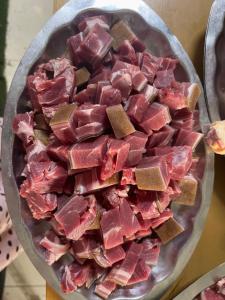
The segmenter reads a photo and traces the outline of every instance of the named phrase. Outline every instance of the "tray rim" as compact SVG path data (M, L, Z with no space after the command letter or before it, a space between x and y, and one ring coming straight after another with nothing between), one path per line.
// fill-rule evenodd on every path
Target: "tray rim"
M11 121L16 113L17 102L24 88L29 67L40 57L48 41L49 37L61 27L65 26L71 22L77 14L92 9L100 9L107 12L113 12L123 10L128 10L139 14L151 26L155 27L163 33L169 41L172 49L176 55L180 58L182 57L182 61L190 77L190 81L197 82L201 85L199 78L188 56L178 40L170 31L166 25L158 15L146 4L141 0L133 1L129 3L125 0L121 0L115 3L111 3L107 0L88 0L77 2L76 0L72 0L67 3L57 12L50 19L34 39L24 55L15 74L8 94L4 117L2 145L2 154L5 159L3 161L3 179L9 210L15 225L16 232L24 248L32 262L41 274L47 279L49 283L63 299L74 299L74 294L68 296L62 293L56 280L56 276L51 268L39 257L34 252L33 245L29 244L30 234L26 229L15 207L19 205L12 200L16 198L19 199L18 190L14 177L11 161L14 138L11 128ZM190 258L196 246L202 232L203 228L210 204L214 175L214 155L209 148L206 147L206 170L207 178L203 183L202 189L206 192L202 197L202 202L196 217L196 222L194 223L192 235L185 245L187 249L182 249L173 272L164 280L156 285L150 292L151 299L158 299L178 277ZM201 108L200 113L201 122L203 132L209 121L202 88L202 95L199 100ZM77 299L85 299L80 294L76 293ZM44 262L45 269L41 270ZM138 299L141 297L133 297L133 299ZM149 16L152 16L150 21Z
M219 280L220 279L225 276L225 262L224 262L202 276L189 286L177 296L172 300L188 300L193 299L197 296L205 289L216 283L215 281Z

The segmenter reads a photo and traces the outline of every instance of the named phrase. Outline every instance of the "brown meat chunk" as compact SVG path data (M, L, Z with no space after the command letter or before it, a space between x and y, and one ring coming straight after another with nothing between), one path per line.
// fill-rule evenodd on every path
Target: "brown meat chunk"
M193 175L189 174L179 181L179 186L181 190L182 193L173 200L175 203L189 206L193 206L195 203L198 182L197 181L194 177Z
M106 111L110 122L114 132L116 138L122 138L126 136L135 132L135 129L129 118L123 108L121 104L117 105L115 105L113 106L107 107Z
M143 159L137 167L135 171L135 175L138 188L142 190L162 191L166 190L170 179L167 164L165 158L166 157L160 157L154 156L156 157L147 157Z
M77 70L75 73L76 82L76 86L78 86L82 85L87 82L88 82L89 78L90 78L90 74L88 70L86 69L88 68L83 67L82 68Z
M158 227L153 230L157 233L163 244L166 244L177 236L184 231L184 228L180 225L179 225L175 219L171 218Z
M124 41L125 40L131 41L135 39L136 36L135 35L133 31L129 28L127 24L122 21L120 21L113 25L113 26L111 29L111 34L114 39L113 44L113 48L116 50Z

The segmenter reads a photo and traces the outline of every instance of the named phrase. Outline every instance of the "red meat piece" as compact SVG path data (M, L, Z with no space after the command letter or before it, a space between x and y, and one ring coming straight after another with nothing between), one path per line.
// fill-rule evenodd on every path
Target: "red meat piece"
M33 131L34 126L34 122L33 117L34 119L34 113L32 112L28 112L21 114L17 114L14 118L12 126L13 128L13 132L22 140L24 147L26 147L31 144L32 144L35 138L34 135L34 129Z
M105 180L109 178L114 174L122 170L124 166L128 156L130 145L127 143L121 140L111 139L109 139L105 156L103 160L103 162L101 170L101 180Z
M167 161L170 166L170 173L171 179L178 180L183 178L191 167L192 159L192 148L189 146L177 146L175 147L160 147L154 148L154 154L157 155L166 155L167 157Z
M63 242L63 239L57 236L54 231L50 230L49 230L44 237L44 238L41 239L40 244L45 250L44 253L45 259L49 265L51 265L55 262L61 257L65 254L66 254L70 247L70 245L65 239Z
M42 162L33 161L29 162L28 166L28 170L29 172L27 178L24 182L27 186L29 191L42 194L43 193L59 192L58 193L62 192L63 186L66 180L67 176L67 171L60 165L54 162L49 160L50 161L40 161Z
M141 215L143 219L152 219L160 216L160 213L157 206L156 202L157 198L157 194L156 192L138 191L136 198L137 203L135 207L135 212L137 213L138 211Z
M77 109L75 113L75 117L77 121L78 125L78 127L91 123L97 122L100 123L106 127L107 121L106 109L106 105L92 104L83 104Z
M99 190L119 183L119 178L118 174L115 174L110 178L104 181L100 179L99 171L95 168L88 171L84 172L75 176L75 192L78 194L84 194L93 191Z
M75 95L74 94L74 99L73 99L75 103L81 104L88 103L95 103L96 96L97 86L96 84L89 84L86 89L84 89Z
M148 239L143 240L142 244L143 246L143 250L140 258L148 265L157 265L160 252L160 245L155 244L153 240L146 238Z
M169 209L168 209L164 211L160 214L160 216L151 220L151 228L156 228L168 220L172 217L173 217L173 212Z
M47 152L50 158L52 158L54 160L59 161L68 162L68 152L70 148L71 147L67 145L63 145L56 141L57 142L50 143L47 147Z
M203 136L203 134L198 132L190 131L184 129L180 129L176 138L175 143L176 146L185 146L183 145L191 146L193 151L194 151L197 146L201 140Z
M120 285L125 286L127 285L134 272L143 249L143 245L132 242L126 254L125 258L119 266L116 266L110 271L109 276L110 280Z
M141 227L138 221L129 204L127 200L123 198L119 206L121 222L122 232L123 236L127 237L128 239L131 235L132 237L137 231L141 230Z
M168 69L168 70L157 71L155 80L154 81L154 87L158 88L158 89L170 87L172 83L175 79L174 75L174 71L172 69Z
M98 15L100 16L85 17L78 25L79 30L85 32L86 35L97 23L102 29L109 30L108 20L107 20L106 16L102 15Z
M129 40L124 40L122 44L118 47L117 51L119 56L119 59L128 63L136 65L137 63L137 59L135 51Z
M61 209L56 212L54 216L57 221L62 227L64 231L67 238L74 240L78 240L85 232L88 229L95 219L97 211L96 206L96 200L94 195L90 195L85 197L81 196L75 196L70 199Z
M80 143L81 144L76 144L70 149L69 154L71 169L76 169L89 168L102 165L103 159L107 149L107 145L108 137L106 136L102 136L93 141Z
M67 42L70 52L73 62L75 66L79 66L82 60L81 59L79 54L80 50L80 46L83 40L84 40L84 36L82 32L79 33L71 37L67 40Z
M127 285L131 285L146 281L147 280L148 280L151 274L151 268L146 264L144 260L139 260L137 264L133 274L132 276L129 280L127 284Z
M127 113L131 120L139 124L142 120L148 109L149 105L149 104L144 95L143 94L139 94L137 95L136 95L129 97L128 102Z
M122 185L136 185L135 172L135 168L127 168L122 170L122 177L120 183Z
M108 106L120 104L122 100L122 98L120 90L114 88L110 85L106 86L103 86L101 90L101 92L99 98L99 102L101 105L105 105Z
M71 263L73 264L67 265L65 266L63 272L61 279L61 287L64 293L69 293L73 292L79 287L83 286L90 278L91 272L91 266L86 264L82 266L78 264L75 262Z
M82 59L93 67L93 68L100 63L109 50L113 39L112 38L99 24L95 24L93 27L85 37L83 41L81 42L79 56L83 58Z
M117 206L121 203L123 198L127 198L128 197L128 193L129 189L128 187L108 187L102 191L102 195L107 204L108 204L112 207L116 207Z
M155 103L152 103L146 112L140 124L140 126L144 129L147 134L151 134L152 130L159 130L171 121L171 118L168 107L158 103L154 102Z
M33 218L38 220L48 218L56 208L57 206L57 196L54 194L49 193L47 194L40 194L36 192L30 190L29 181L25 180L23 184L20 187L20 195L24 198L25 198L32 214Z
M172 141L173 141L172 139L175 133L175 129L168 125L166 125L159 131L152 134L149 138L147 145L147 151L152 149L153 147L162 146L166 146L171 145Z
M117 285L113 282L109 280L108 281L106 277L102 282L96 285L95 289L95 293L99 296L104 299L107 299L111 293L115 290Z
M104 245L105 249L110 249L115 247L123 243L123 237L122 226L120 217L119 208L117 207L103 213L100 223L103 237Z

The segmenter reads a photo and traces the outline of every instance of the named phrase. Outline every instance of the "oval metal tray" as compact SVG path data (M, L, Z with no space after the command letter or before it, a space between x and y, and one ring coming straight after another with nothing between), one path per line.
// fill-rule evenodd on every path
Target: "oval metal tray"
M63 299L82 299L86 298L93 299L100 299L93 293L93 289L89 290L81 289L80 294L64 295L60 290L57 274L57 263L50 268L43 260L42 254L36 242L41 232L47 228L45 222L34 222L24 201L19 197L18 188L20 181L19 176L24 164L23 155L20 144L11 131L12 118L18 113L27 110L24 90L27 76L31 71L35 64L49 58L60 56L65 50L66 39L76 32L76 24L83 16L103 13L107 14L113 22L120 18L127 21L137 35L155 55L168 56L175 56L180 60L180 64L175 75L178 80L183 81L187 80L201 84L193 65L179 42L156 13L141 0L131 1L124 1L93 0L79 1L73 0L68 3L54 15L35 38L22 59L14 77L8 96L5 112L2 144L3 166L3 174L5 190L10 213L18 236L26 252L35 266L52 287L60 294ZM180 274L190 257L200 237L209 207L213 184L214 174L214 155L202 143L200 151L205 169L205 175L199 186L196 205L190 208L181 206L174 208L175 217L187 230L172 242L162 248L159 263L152 271L152 279L131 288L120 289L112 295L113 299L139 299L145 297L149 299L159 299ZM209 123L205 101L203 93L199 100L201 129Z
M210 118L212 122L225 119L225 56L225 0L215 0L212 6L210 13L206 35L205 44L204 67L205 86L207 105L209 113Z
M189 300L193 299L199 295L202 291L209 287L213 285L220 279L225 276L225 263L223 263L212 270L206 274L201 277L187 288L172 300Z

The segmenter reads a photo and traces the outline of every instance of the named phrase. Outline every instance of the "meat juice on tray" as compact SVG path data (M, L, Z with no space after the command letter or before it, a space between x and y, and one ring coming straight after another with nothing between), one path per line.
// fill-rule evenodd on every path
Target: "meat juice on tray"
M169 242L185 230L173 217L171 203L186 205L194 205L199 177L197 171L199 159L194 152L203 135L199 132L198 113L196 105L201 90L196 83L177 82L174 75L178 59L153 56L123 20L110 26L106 17L101 15L82 19L78 26L79 32L67 40L70 58L60 57L38 65L34 73L27 78L27 101L31 103L33 110L16 116L13 122L14 133L20 138L24 146L26 166L23 172L23 181L20 187L20 195L26 202L34 219L48 221L51 228L48 232L43 232L40 243L45 255L46 262L51 266L64 255L70 254L73 258L73 262L61 268L61 288L66 293L74 292L80 287L90 288L95 283L95 293L105 299L118 288L132 285L151 279L151 269L157 264L161 245Z

